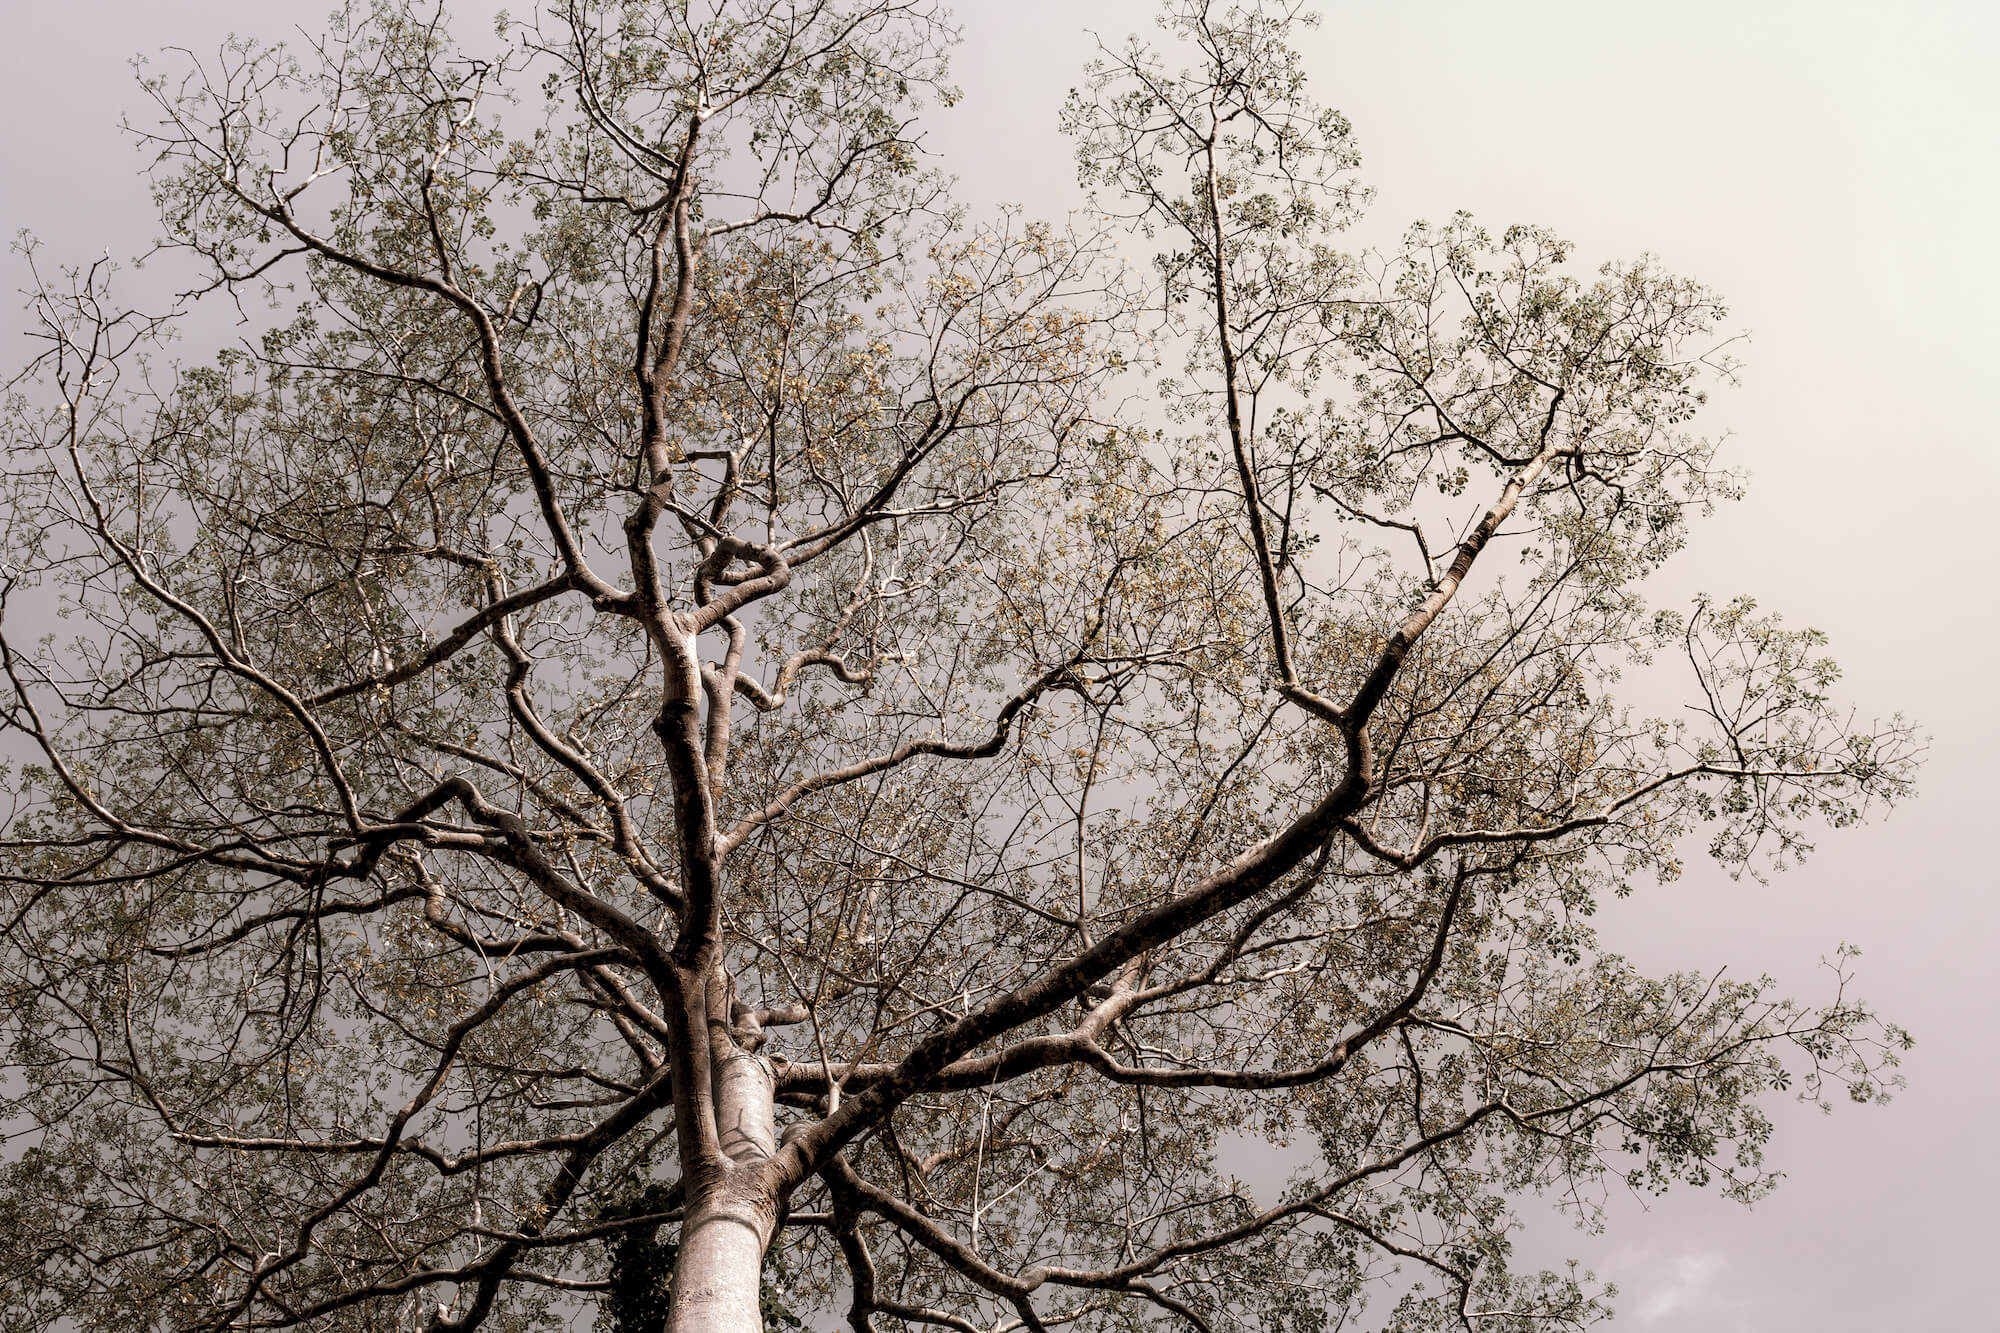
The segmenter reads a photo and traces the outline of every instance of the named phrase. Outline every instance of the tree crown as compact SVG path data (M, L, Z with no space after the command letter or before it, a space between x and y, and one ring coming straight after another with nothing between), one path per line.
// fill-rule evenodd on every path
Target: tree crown
M36 297L45 349L8 401L0 718L13 746L4 852L7 1124L25 1146L0 1172L13 1326L533 1328L594 1293L619 1328L746 1329L836 1301L853 1327L1337 1326L1393 1268L1391 1327L1580 1327L1603 1311L1588 1282L1510 1268L1510 1199L1550 1190L1588 1216L1610 1184L1763 1192L1767 1093L1878 1095L1907 1037L1851 999L1843 951L1831 1001L1801 1006L1759 981L1641 974L1596 940L1592 903L1678 869L1690 836L1733 869L1796 862L1816 824L1845 825L1906 793L1919 743L1904 721L1863 725L1836 701L1823 641L1739 600L1658 612L1639 585L1738 484L1691 422L1728 359L1718 298L1648 259L1577 277L1554 234L1451 219L1380 251L1342 245L1365 198L1352 129L1308 96L1291 0L1166 5L1167 45L1106 48L1063 109L1097 221L968 220L920 154L918 110L949 101L947 16L913 0L556 1L482 55L429 13L383 0L297 51L242 42L148 85L163 243L199 269L198 298L264 300L261 335L193 365L148 355L169 325L116 304L108 265L56 273ZM1247 1134L1294 1146L1294 1179L1262 1200L1231 1174L1229 1146ZM1674 700L1657 718L1618 702L1632 683ZM66 628L38 641L21 626L55 603Z

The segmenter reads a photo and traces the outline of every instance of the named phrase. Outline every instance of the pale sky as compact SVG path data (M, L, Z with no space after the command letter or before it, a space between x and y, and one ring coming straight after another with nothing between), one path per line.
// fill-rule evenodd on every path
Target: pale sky
M2000 89L1987 64L2000 43L2000 7L1970 1L1682 0L1672 5L1546 0L1371 0L1325 6L1326 24L1300 36L1320 98L1350 115L1377 198L1364 232L1378 237L1464 208L1492 225L1537 221L1571 238L1588 261L1647 252L1721 290L1749 335L1744 386L1719 398L1708 425L1734 433L1731 459L1751 470L1751 497L1709 521L1654 586L1657 600L1743 592L1831 635L1846 695L1867 713L1912 712L1935 738L1918 799L1885 824L1824 835L1815 860L1765 887L1699 872L1602 913L1606 942L1650 969L1730 966L1738 976L1768 971L1812 999L1817 960L1844 940L1862 946L1861 991L1916 1035L1907 1091L1887 1108L1780 1108L1772 1159L1790 1179L1752 1212L1688 1190L1650 1205L1618 1201L1602 1238L1538 1227L1523 1247L1538 1259L1574 1254L1620 1285L1621 1326L1651 1333L1869 1333L2000 1329L2000 985L1988 960L2000 935L2000 880L1988 855L2000 791L1995 690L2000 395L2000 268L1991 252L2000 210ZM171 43L209 49L229 30L271 36L318 23L329 0L0 2L0 227L38 232L53 260L134 253L153 233L135 151L117 130L120 111L144 112L125 61ZM1146 0L974 0L959 6L968 41L955 70L966 100L933 118L932 144L976 208L1014 200L1054 216L1081 204L1055 114L1089 49L1086 25L1113 39L1151 26ZM3 366L27 351L10 315ZM18 259L6 260L9 287L26 281Z

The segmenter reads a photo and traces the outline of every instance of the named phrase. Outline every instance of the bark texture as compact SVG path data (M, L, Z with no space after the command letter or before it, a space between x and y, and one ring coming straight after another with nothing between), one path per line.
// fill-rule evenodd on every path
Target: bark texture
M772 1189L771 1163L775 1153L775 1074L769 1059L751 1052L726 1051L710 1064L718 1142L727 1164L703 1173L690 1191L676 1266L667 1333L753 1333L763 1328L760 1301L762 1266L776 1226L779 1205Z

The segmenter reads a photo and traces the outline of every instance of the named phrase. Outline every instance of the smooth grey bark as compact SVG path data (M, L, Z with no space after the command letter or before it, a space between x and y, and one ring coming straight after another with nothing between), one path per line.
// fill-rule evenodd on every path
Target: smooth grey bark
M776 1225L778 1202L769 1167L775 1152L775 1075L771 1061L759 1054L735 1053L712 1065L717 1134L729 1165L702 1182L691 1182L675 1272L666 1333L763 1333L760 1297L762 1262Z

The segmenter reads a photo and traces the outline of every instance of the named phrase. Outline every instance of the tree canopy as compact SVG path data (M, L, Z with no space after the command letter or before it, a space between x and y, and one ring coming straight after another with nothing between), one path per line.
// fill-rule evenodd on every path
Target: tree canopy
M40 354L9 391L0 631L8 811L0 854L0 990L7 999L0 1328L533 1329L588 1311L615 1330L890 1329L1566 1329L1603 1315L1592 1281L1510 1262L1518 1200L1541 1192L1590 1220L1608 1189L1685 1183L1759 1196L1772 1095L1877 1097L1908 1038L1850 994L1846 950L1812 1004L1751 979L1642 974L1597 939L1592 905L1678 871L1688 845L1756 874L1907 791L1919 739L1840 705L1823 640L1739 600L1654 609L1641 584L1739 483L1692 421L1730 362L1719 299L1648 259L1578 275L1555 234L1455 218L1378 249L1343 243L1367 199L1351 126L1307 93L1295 0L1167 0L1158 41L1106 47L1061 111L1096 212L1061 223L967 216L921 150L920 113L948 104L949 15L926 0L559 0L463 43L430 8L381 0L294 49L242 41L153 80L152 180L166 246L200 274L188 301L236 302L259 333L207 356L173 357L174 318L121 305L110 266L37 265ZM1231 1161L1254 1141L1280 1145L1292 1179L1260 1197Z

